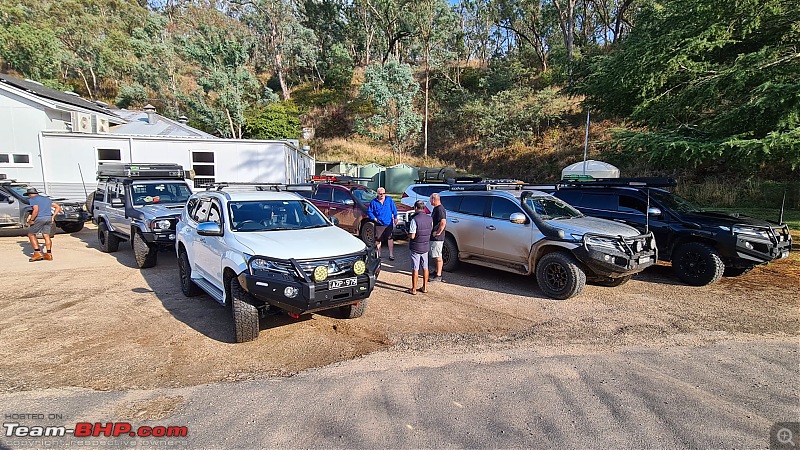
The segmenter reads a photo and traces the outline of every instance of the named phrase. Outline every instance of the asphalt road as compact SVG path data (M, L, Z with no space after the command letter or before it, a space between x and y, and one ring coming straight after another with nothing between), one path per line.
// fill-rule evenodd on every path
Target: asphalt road
M27 426L71 426L78 422L129 422L134 426L187 426L187 438L94 437L82 438L2 437L1 449L84 447L101 448L192 448L215 449L297 448L768 448L771 428L777 422L800 420L800 392L798 388L800 356L797 338L760 339L660 348L643 346L605 352L580 347L495 349L488 347L473 351L384 351L289 377L247 382L217 383L184 388L103 392L74 388L18 392L0 396L5 424L12 422ZM27 414L40 414L46 419L24 419Z

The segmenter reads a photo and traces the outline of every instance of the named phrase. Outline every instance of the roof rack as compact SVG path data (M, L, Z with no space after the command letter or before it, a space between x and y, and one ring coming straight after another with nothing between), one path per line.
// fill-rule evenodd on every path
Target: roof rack
M597 178L590 180L561 180L557 186L587 186L610 187L674 187L678 184L674 178L664 177L640 177L636 178Z
M450 191L479 191L502 190L540 190L555 189L555 185L531 185L519 180L507 179L494 179L482 180L478 177L477 181L470 182L450 183Z
M118 163L98 162L97 178L124 177L128 178L149 179L161 179L165 178L178 179L185 179L185 171L181 165L170 163L142 163L138 164L130 163Z
M200 186L208 191L214 190L217 191L222 191L225 187L234 186L246 186L253 187L258 191L270 191L279 192L283 191L294 192L316 192L317 185L313 183L299 183L295 184L279 183L238 182L219 182L215 183L204 184Z
M347 185L352 184L356 184L360 182L367 182L372 181L372 178L360 177L356 177L345 175L315 175L311 177L311 182L319 183L340 184Z

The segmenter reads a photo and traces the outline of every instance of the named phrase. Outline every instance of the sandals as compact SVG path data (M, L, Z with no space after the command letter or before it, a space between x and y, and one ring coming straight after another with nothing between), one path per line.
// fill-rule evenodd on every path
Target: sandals
M405 292L411 295L417 295L417 291L415 291L411 289L407 289Z

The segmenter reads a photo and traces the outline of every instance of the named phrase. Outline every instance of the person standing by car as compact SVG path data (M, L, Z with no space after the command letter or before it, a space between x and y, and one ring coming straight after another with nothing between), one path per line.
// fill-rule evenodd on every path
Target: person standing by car
M429 275L428 256L430 249L430 239L433 227L433 222L432 217L425 213L425 205L423 201L417 200L414 205L415 212L410 222L409 229L409 245L412 267L412 287L407 292L413 295L417 295L417 282L420 270L422 270L423 276L422 286L419 292L426 293Z
M31 187L26 190L25 196L29 197L29 204L32 209L27 222L29 226L27 235L34 252L32 256L29 260L31 262L42 260L52 260L52 249L51 230L55 215L61 212L61 207L46 196L40 194L36 188ZM37 236L38 233L42 233L45 243L45 252L42 254Z
M398 212L394 201L386 195L385 188L379 187L377 190L377 197L370 202L368 209L368 215L370 219L376 223L376 246L378 258L381 253L381 244L386 241L389 251L389 259L393 261L395 259L393 251L393 234L394 226L397 222Z
M435 270L430 280L432 282L443 281L442 276L443 263L442 252L445 236L444 232L446 225L446 209L442 206L440 197L438 193L433 193L430 197L430 202L433 207L432 215L433 229L431 234L430 253L431 258L435 261Z

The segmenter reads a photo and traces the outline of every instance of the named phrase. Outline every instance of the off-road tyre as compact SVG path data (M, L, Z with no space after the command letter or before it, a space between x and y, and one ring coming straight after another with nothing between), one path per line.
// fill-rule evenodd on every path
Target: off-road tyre
M711 247L705 244L697 242L690 242L684 244L677 248L673 254L672 261L673 270L681 281L689 285L696 286L704 286L718 281L723 274L725 267L723 261L715 250Z
M252 341L258 338L259 332L259 316L257 308L251 302L251 297L241 286L237 277L231 277L229 284L229 288L233 323L233 327L235 342L240 343Z
M725 267L723 274L724 277L737 277L745 274L749 272L754 269L754 265L749 267L742 268L730 267Z
M98 239L100 246L101 251L108 253L112 253L118 250L120 241L118 237L113 234L108 228L104 221L101 221L98 226Z
M632 275L616 278L604 277L593 280L592 283L600 286L609 287L617 287L625 284L632 278Z
M374 223L366 221L362 224L360 229L359 236L362 241L368 246L373 246L376 242L376 228Z
M55 225L62 230L67 233L75 233L81 231L84 227L84 222L59 222Z
M158 249L156 245L151 245L146 242L140 232L133 230L131 243L137 264L137 266L141 269L154 267L157 263L157 255Z
M556 251L544 255L537 263L535 270L537 282L541 290L549 297L561 300L567 299L577 295L582 291L586 283L586 276L584 272L578 264L577 260L570 254L560 251Z
M455 271L459 267L458 248L455 239L450 235L446 235L442 250L442 254L443 270L449 272Z
M339 307L340 312L343 317L347 319L353 319L361 317L364 313L366 309L367 305L367 299L362 299L357 304L353 304Z
M182 293L187 297L192 297L200 295L203 292L201 288L194 283L191 278L192 271L188 256L185 250L181 250L178 259L179 278L180 280Z

